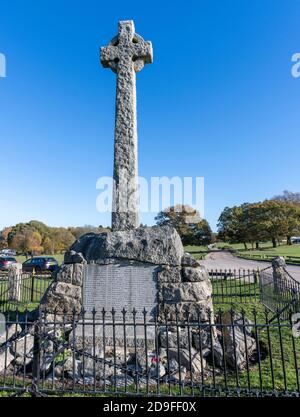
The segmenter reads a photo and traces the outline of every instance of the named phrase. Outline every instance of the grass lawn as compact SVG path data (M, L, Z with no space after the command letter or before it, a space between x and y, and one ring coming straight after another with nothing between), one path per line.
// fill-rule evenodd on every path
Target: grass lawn
M268 351L267 355L260 354L262 359L249 367L250 372L244 371L237 373L232 372L227 378L226 382L229 388L239 387L242 389L254 389L266 391L277 390L299 391L299 382L297 374L297 367L299 372L300 354L300 340L292 337L292 332L289 322L285 321L280 321L283 325L280 329L276 318L269 327L261 328L257 333L257 337L260 343ZM246 303L242 306L246 316L253 324L254 320L253 309L257 310L256 323L266 323L266 312L264 307L257 298L257 302ZM241 312L241 303L238 299L231 307L237 312ZM215 384L225 384L224 374L215 378ZM218 304L214 307L227 312L229 308L228 304ZM269 320L273 315L273 313L268 313Z
M300 244L296 244L292 245L282 245L275 248L265 248L261 250L247 251L243 251L243 254L256 255L264 255L277 256L293 256L300 257Z
M14 313L17 309L21 313L26 310L31 311L37 308L44 293L51 283L53 279L46 277L39 276L41 277L35 277L33 281L31 277L23 279L21 285L21 300L18 302L8 300L8 280L0 280L0 311L10 312L10 314Z
M216 247L221 249L224 247L229 247L235 250L241 251L241 250L245 251L245 248L243 243L235 243L233 244L225 242L217 242L215 245ZM263 249L270 248L272 247L272 243L270 242L262 242L261 241L260 246ZM249 252L251 247L252 247L250 243L246 243L249 249Z
M206 255L209 250L207 246L202 246L186 245L188 246L184 246L184 251L189 253L196 259L201 259Z
M280 245L273 249L271 242L264 242L260 243L260 250L255 250L257 249L252 250L250 244L248 244L249 249L246 251L243 244L230 244L223 242L221 242L216 244L218 248L230 247L236 251L238 256L243 258L250 259L269 259L276 256L281 256L285 257L287 262L296 263L300 263L300 244L288 245Z

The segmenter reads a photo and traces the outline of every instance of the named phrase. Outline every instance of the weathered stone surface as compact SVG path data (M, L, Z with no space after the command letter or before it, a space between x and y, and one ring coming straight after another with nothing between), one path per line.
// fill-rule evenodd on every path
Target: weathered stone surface
M179 321L187 321L187 312L190 321L198 321L198 317L200 322L209 322L209 311L213 312L213 306L211 300L205 300L207 301L193 302L188 302L170 303L165 303L163 306L164 314L172 320L176 320L176 307L177 309L177 316ZM211 315L212 321L213 323L213 315Z
M174 228L167 226L158 227L158 225L153 227L141 227L134 230L126 231L120 231L100 234L90 233L81 237L71 246L70 250L81 253L86 261L90 262L108 258L117 258L152 263L158 265L180 266L183 253L183 248L181 240L177 232ZM67 253L65 259L70 259Z
M203 358L213 355L215 364L217 366L222 366L223 362L223 352L222 347L219 341L216 336L215 328L202 327L200 328L193 329L192 338L192 343L196 350L202 353Z
M14 357L10 352L8 348L6 350L1 352L0 355L0 372L1 372L8 368L8 367L12 361L13 361Z
M76 381L80 380L81 376L81 363L78 359L74 358L73 359L73 355L67 358L65 362L61 367L60 365L60 372L64 371L67 375L68 377L73 379ZM56 371L59 372L59 369Z
M22 264L17 263L9 266L8 275L8 294L9 300L16 301L20 301L21 299L21 294L22 272Z
M174 267L164 266L162 270L158 274L158 282L163 283L180 283L181 281L181 271L180 267Z
M201 266L200 262L196 260L188 253L184 253L182 257L181 264L182 266L189 267L197 267Z
M171 359L170 359L168 364L167 365L167 369L169 373L173 373L178 371L179 369L179 365L177 361L177 359L173 358Z
M276 268L286 268L286 263L284 258L279 256L272 259L272 265L273 269Z
M225 358L227 363L231 368L240 370L244 369L247 363L247 357L250 358L256 348L256 343L255 339L251 335L251 322L245 318L245 326L243 326L243 321L242 316L235 314L232 316L230 312L226 312L222 317L223 330Z
M78 286L82 286L83 284L83 279L84 273L85 263L77 263L73 264L63 264L57 275L57 281L68 283Z
M175 348L179 347L180 348L187 349L189 348L189 344L192 345L192 335L190 332L190 340L189 338L188 331L186 330L181 330L179 333L179 337L177 337L177 332L172 332L168 331L168 335L166 331L160 333L160 339L159 337L161 347L166 349L169 348Z
M291 290L289 289L290 285L288 283L289 279L288 274L286 270L286 263L284 258L282 257L277 257L272 259L273 277L273 283L274 291L277 293L283 293L288 292Z
M68 283L60 282L56 282L51 285L45 294L41 302L40 306L42 310L46 310L50 313L55 311L59 314L65 313L73 313L73 311L77 314L81 311L82 307L82 292L81 287L73 285Z
M33 355L34 337L33 335L28 333L28 334L12 343L11 348L11 352L15 358L20 358L20 360L23 364L27 364L33 359Z
M183 267L182 270L182 280L185 282L198 282L206 280L209 280L209 276L208 272L204 266L199 266L197 267Z
M65 253L64 259L64 263L66 264L71 263L69 264L81 263L85 263L85 259L84 258L80 252L77 252L71 249Z
M212 288L211 283L208 279L207 281L195 282L188 282L177 284L163 284L162 287L163 297L166 302L172 302L176 303L183 302L197 302L209 299L212 293Z
M147 367L150 368L152 364L153 359L155 356L155 352L149 352L147 356L147 358L144 350L138 350L137 353L134 352L130 354L128 361L127 360L128 365L134 365L135 367L136 363L141 371Z
M81 375L86 378L90 377L101 378L108 377L114 374L114 368L115 370L113 358L105 357L106 362L111 361L111 366L103 361L104 355L102 349L96 347L95 353L93 348L91 349L86 349L85 351L92 355L96 359L86 356L83 358L82 356L80 359L79 367ZM118 359L115 363L119 363Z
M189 349L169 349L169 358L170 360L174 359L178 362L178 354L180 359L179 361L181 366L184 366L188 371L197 372L199 373L202 372L202 367L200 354L195 349L191 348L191 356ZM202 358L203 368L204 369L206 365L206 361Z
M126 375L115 375L117 376L112 375L110 378L110 385L117 388L123 388L123 390L125 386L130 387L128 386L133 386L135 383L135 378L134 378L129 375L125 376Z
M181 365L180 370L180 372L178 367L176 371L175 369L171 374L168 373L164 378L165 382L174 382L183 381L185 380L187 371L186 367L182 366Z
M207 327L193 328L192 337L192 343L193 345L198 351L207 349L211 349L212 345L216 344L216 338L214 332L210 332L210 328L208 324Z
M135 228L139 226L138 213L137 166L137 131L136 108L136 72L142 69L145 63L151 63L153 56L151 43L145 41L138 35L135 32L133 21L119 21L119 33L110 43L107 47L101 47L101 63L106 68L110 68L117 73L115 132L114 175L113 207L112 216L112 230L127 230Z
M20 333L22 329L21 328L19 324L15 325L11 325L8 327L6 329L3 333L0 334L0 347L1 349L1 345L7 341L13 336L18 333Z
M73 285L82 286L83 282L84 273L85 269L85 265L81 263L82 264L76 263L78 264L74 264L74 268L73 272L72 283Z
M73 284L72 283L73 272L74 266L73 264L63 264L60 269L57 275L57 281L59 281Z
M151 366L149 374L149 376L154 378L156 377L161 378L166 374L166 370L162 363L158 363L157 365L153 366Z

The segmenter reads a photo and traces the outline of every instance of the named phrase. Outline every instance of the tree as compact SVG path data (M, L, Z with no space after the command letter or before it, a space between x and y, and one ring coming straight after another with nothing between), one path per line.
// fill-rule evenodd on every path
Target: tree
M247 248L247 242L249 242L249 232L247 223L245 220L245 212L250 204L246 203L240 206L229 207L225 207L218 220L218 238L222 240L227 241L230 243L243 243L246 250Z
M8 236L11 231L12 228L11 227L7 227L3 229L0 234L0 249L6 249L8 246Z
M298 192L294 193L290 191L286 190L284 190L282 194L273 197L272 200L276 200L285 202L290 203L297 206L300 206L300 193Z
M175 205L164 210L159 213L155 218L157 225L161 226L166 225L170 225L174 227L177 231L181 238L184 245L193 244L208 244L206 243L198 243L201 242L211 242L212 233L209 225L207 221L202 219L198 211L191 207L187 205Z
M60 227L61 228L52 228L52 239L54 247L54 252L56 253L60 252L60 253L65 251L74 243L75 239L74 235L68 230L64 228Z
M193 244L196 245L201 245L205 246L212 243L214 239L214 236L210 226L207 220L203 219L201 221L197 223L193 229Z
M284 237L287 237L289 241L291 236L292 231L296 231L299 226L299 219L297 216L297 209L291 204L283 201L269 200L260 203L260 220L261 226L266 232L268 238L272 240L273 247L277 247L277 242Z
M28 230L25 235L25 252L28 252L34 254L39 254L43 253L42 240L42 238L39 232L37 231Z
M93 232L94 233L101 233L106 232L110 229L109 228L105 228L102 226L97 227L90 225L84 225L86 226L78 227L69 227L68 229L76 239L87 233Z
M292 244L291 239L292 236L298 234L300 230L300 205L298 206L293 203L289 202L280 202L280 204L282 212L282 222L281 226L285 236L286 236L287 244L290 245Z
M43 253L42 240L40 233L31 228L27 225L18 225L18 231L13 230L9 235L8 241L11 248L16 250L17 252L38 254Z
M277 200L265 200L265 201L251 204L247 203L240 206L235 206L231 208L226 207L221 214L218 225L219 235L220 238L231 243L243 243L247 248L246 241L259 248L259 242L271 240L274 248L278 241L284 237L288 238L286 243L291 244L291 237L300 230L300 208L289 202Z

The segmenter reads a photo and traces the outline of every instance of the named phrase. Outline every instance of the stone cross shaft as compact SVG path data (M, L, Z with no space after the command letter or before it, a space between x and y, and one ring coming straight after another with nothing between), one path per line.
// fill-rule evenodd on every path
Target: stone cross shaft
M117 75L116 102L115 129L114 156L114 170L113 174L114 182L112 216L112 230L129 230L139 226L138 203L138 192L137 179L138 173L137 150L137 127L136 104L136 77L135 73L141 70L145 63L152 63L153 55L151 42L144 41L142 37L136 34L133 21L120 21L118 35L105 47L101 47L101 63L106 68L111 68Z

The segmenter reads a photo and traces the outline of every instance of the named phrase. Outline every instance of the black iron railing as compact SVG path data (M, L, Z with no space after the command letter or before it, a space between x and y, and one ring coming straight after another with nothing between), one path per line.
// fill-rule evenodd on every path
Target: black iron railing
M240 302L247 303L254 302L260 299L260 290L259 279L261 270L228 270L210 270L209 273L213 289L213 298L214 304L227 303L225 304L240 303Z
M237 396L300 396L299 377L300 343L291 315L288 320L282 320L279 315L270 323L270 313L261 309L251 311L233 311L208 313L207 321L191 320L188 314L184 317L178 312L174 321L151 316L145 311L141 312L143 319L137 320L137 312L94 311L92 315L59 315L54 312L40 316L38 320L30 321L28 312L7 317L6 329L0 340L0 389L19 394L25 390L50 395L64 395L74 393L101 395L146 395Z
M9 292L9 279L8 274L3 274L0 277L0 312L5 312L10 310L14 310L22 308L24 309L28 308L33 309L37 307L42 297L49 286L53 282L53 278L52 274L46 273L41 274L29 273L22 273L19 278L19 284L20 288L19 290L17 299L12 298Z

